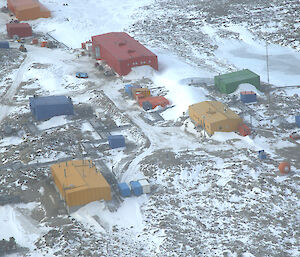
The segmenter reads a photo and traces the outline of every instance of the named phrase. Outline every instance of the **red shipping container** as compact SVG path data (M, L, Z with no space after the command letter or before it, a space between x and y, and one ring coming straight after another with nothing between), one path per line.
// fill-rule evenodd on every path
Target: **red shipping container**
M38 38L37 40L36 38L32 40L32 44L37 45L38 43Z
M247 125L243 124L239 127L239 131L240 135L245 136L249 135L251 134L251 130L250 129Z
M46 47L47 45L47 41L42 41L41 43L41 47Z
M169 100L162 96L152 96L150 97L146 97L138 99L138 103L141 107L143 106L143 102L148 102L152 105L152 109L157 108L155 107L160 106L164 107L170 104Z
M32 36L32 30L31 26L27 23L8 23L7 25L6 23L7 32L9 37L12 38L13 38L14 35L18 36L19 38L23 37L27 37Z

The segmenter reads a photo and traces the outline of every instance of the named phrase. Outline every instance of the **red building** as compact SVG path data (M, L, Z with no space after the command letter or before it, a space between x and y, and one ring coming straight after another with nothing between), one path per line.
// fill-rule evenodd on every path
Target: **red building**
M169 100L162 96L149 96L151 97L138 98L138 103L144 110L148 110L156 108L158 106L165 107L170 104Z
M6 23L7 33L10 38L11 38L15 35L16 35L21 38L22 37L27 37L32 36L32 30L31 26L27 23L8 23L7 25Z
M96 58L96 60L105 60L108 65L116 72L120 75L126 75L130 72L132 67L140 66L145 65L149 65L154 69L158 70L158 65L157 56L150 51L137 41L124 32L112 32L104 34L95 36L92 37L92 48Z

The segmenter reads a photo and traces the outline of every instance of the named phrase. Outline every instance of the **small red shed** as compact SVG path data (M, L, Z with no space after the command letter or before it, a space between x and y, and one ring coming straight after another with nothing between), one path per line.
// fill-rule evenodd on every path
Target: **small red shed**
M154 69L158 70L158 63L157 56L133 38L124 32L112 32L104 34L95 36L92 37L92 48L96 58L96 60L105 60L110 67L114 69L114 71L120 75L126 75L130 72L132 67L140 66L145 65L149 65Z
M241 136L246 136L251 134L251 130L250 129L247 125L243 124L239 127L239 132Z
M7 32L9 37L11 38L15 35L16 35L21 38L22 37L27 37L32 36L32 30L31 26L27 23L8 23L7 25L6 23Z

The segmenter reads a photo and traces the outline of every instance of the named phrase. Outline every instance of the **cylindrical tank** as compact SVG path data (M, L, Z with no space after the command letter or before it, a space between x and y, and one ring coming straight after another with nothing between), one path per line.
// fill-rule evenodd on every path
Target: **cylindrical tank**
M291 168L290 163L286 162L282 162L280 163L278 168L281 174L287 174L289 173Z

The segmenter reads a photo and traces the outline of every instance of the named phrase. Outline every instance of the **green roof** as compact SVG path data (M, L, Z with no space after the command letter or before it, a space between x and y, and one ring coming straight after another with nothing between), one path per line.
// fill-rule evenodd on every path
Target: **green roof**
M219 80L222 80L223 83L228 84L226 83L238 82L242 80L249 79L251 79L259 77L260 76L253 72L248 69L243 69L245 70L242 70L225 74L223 74L215 77Z

